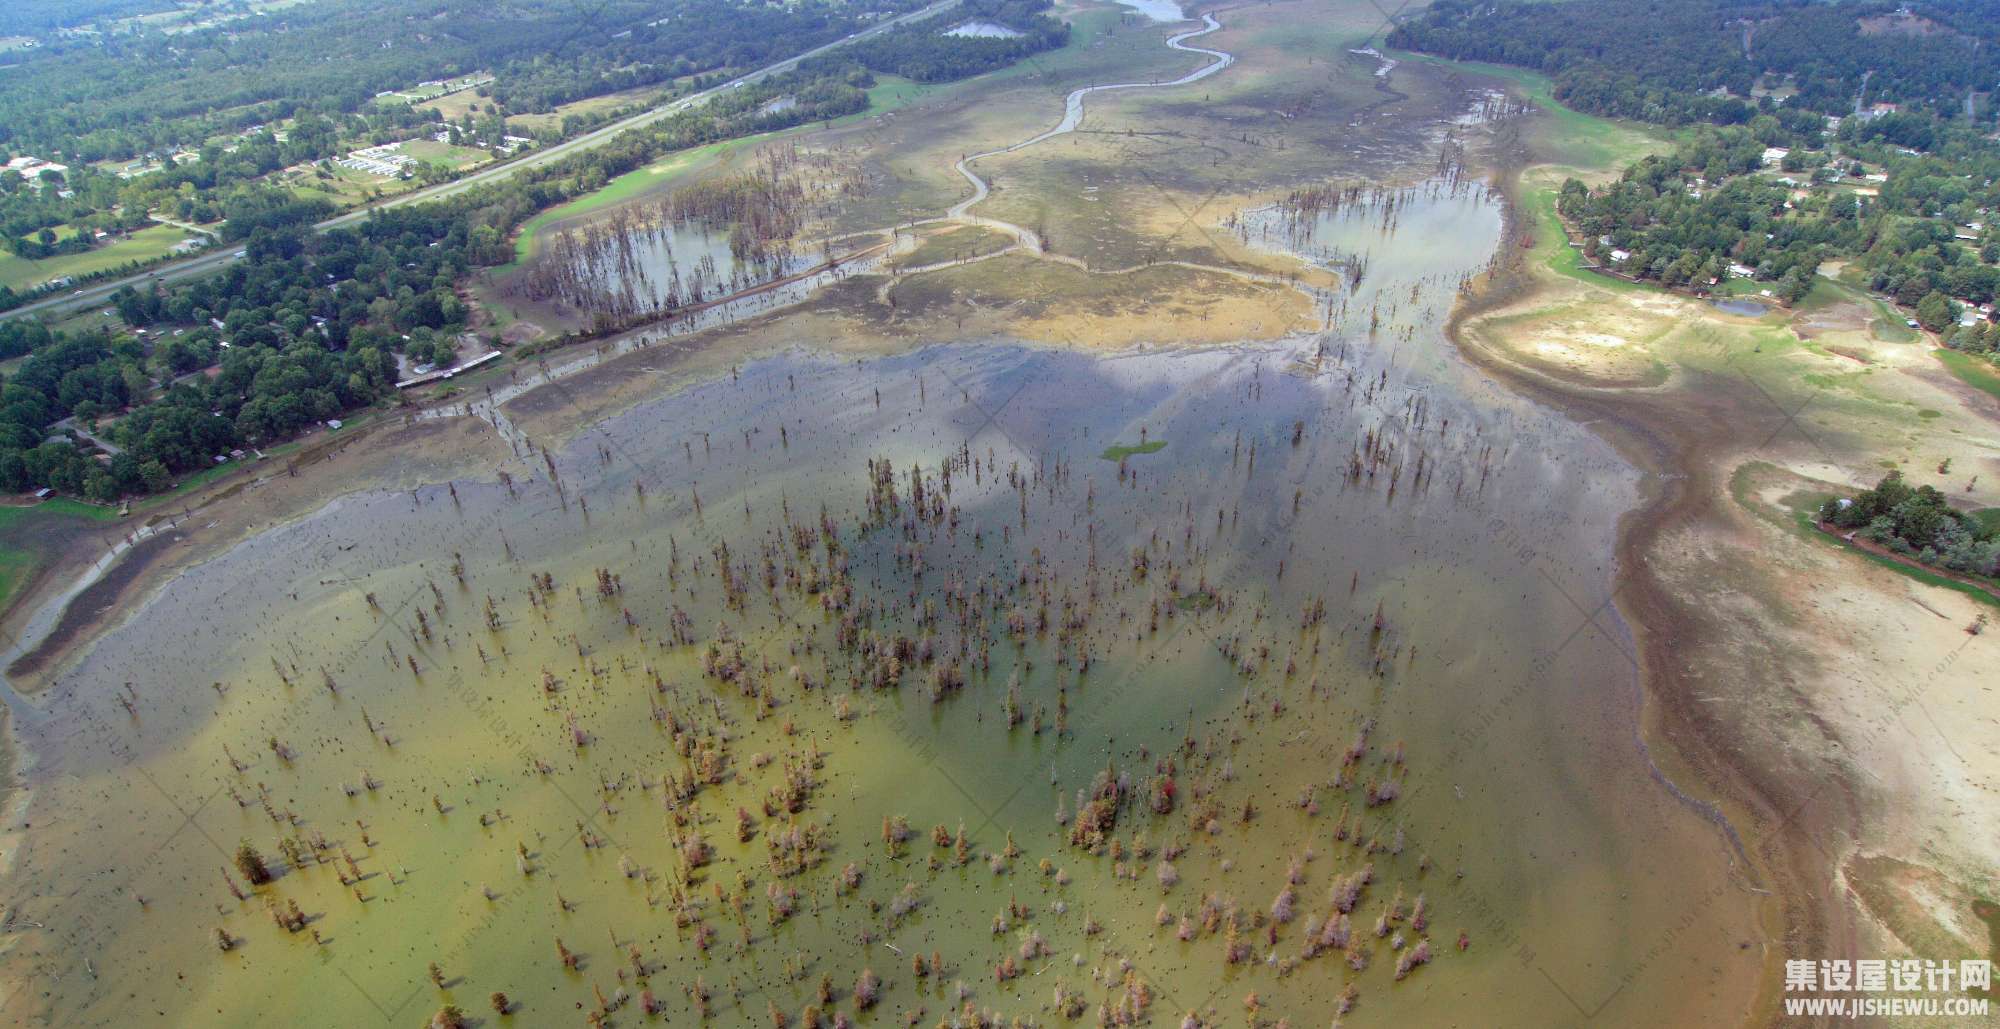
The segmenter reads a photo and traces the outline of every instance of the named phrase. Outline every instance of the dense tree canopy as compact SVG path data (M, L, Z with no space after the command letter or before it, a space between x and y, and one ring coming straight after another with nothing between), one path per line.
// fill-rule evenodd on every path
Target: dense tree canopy
M60 337L27 320L0 324L0 352L32 352L0 389L0 485L13 491L44 486L101 500L160 488L182 473L206 466L234 447L268 444L383 395L397 378L393 353L406 345L405 336L426 342L463 321L463 310L450 284L475 260L506 260L496 231L468 232L479 211L439 206L380 213L355 228L320 234L301 224L259 229L248 239L249 260L233 264L223 273L168 290L123 291L114 302L130 325L199 324L207 327L162 337L150 350L138 339L112 337L100 331ZM50 441L48 427L73 416L83 423L116 416L102 435L124 450L106 461L93 460L68 441Z
M0 383L0 489L21 490L44 486L101 500L160 489L232 449L268 445L388 395L398 376L398 354L417 364L451 359L467 313L453 287L473 267L511 262L513 230L535 212L591 191L672 151L865 111L874 77L844 49L746 85L568 156L442 201L376 210L358 224L322 233L313 227L331 208L260 181L235 182L214 201L248 257L213 276L175 285L119 291L111 303L142 340L94 331L65 337L25 319L0 324L0 357L30 355L13 376ZM1022 49L991 50L986 41L931 33L939 42L920 49L937 74L970 74L1022 56ZM1045 21L1046 0L973 0L977 15L1034 28ZM250 149L315 145L313 122L301 138L256 137ZM86 433L123 451L97 454ZM192 190L199 172L179 170Z
M1990 0L1915 5L1922 23L1895 18L1897 3L1793 0L1590 0L1589 4L1474 0L1442 0L1391 33L1391 45L1462 59L1502 62L1538 69L1553 77L1557 99L1586 112L1673 124L1701 121L1737 125L1756 115L1753 94L1759 86L1790 93L1787 105L1822 114L1847 114L1859 103L1889 102L1947 117L1961 110L1970 92L1990 90L2000 76L1994 45L2000 42L2000 4Z
M1672 153L1645 158L1604 189L1566 182L1557 205L1587 254L1608 268L1671 287L1709 288L1737 265L1787 302L1804 297L1822 260L1840 256L1864 274L1869 288L1907 308L1915 321L1971 353L1993 354L1992 326L1957 327L1966 304L1990 304L2000 286L2000 239L1992 212L2000 209L2000 149L1993 137L1993 104L1983 91L1999 80L2000 0L1895 5L1867 0L1730 0L1489 3L1442 0L1392 35L1392 43L1458 58L1503 61L1544 71L1565 103L1591 112L1671 124L1700 123Z
M1051 0L967 0L954 8L858 44L852 57L873 70L927 82L955 81L1012 64L1030 55L1065 45L1070 27L1047 14ZM1008 28L1019 35L979 37L946 35L953 27L969 22L981 22Z
M0 147L46 155L60 150L68 162L115 159L191 146L306 113L326 117L368 110L381 92L478 72L494 74L491 96L517 113L543 112L556 104L696 73L754 67L841 37L861 27L859 7L825 0L773 5L736 0L606 0L580 17L576 5L556 0L521 0L501 5L478 0L317 0L308 4L186 33L125 33L72 41L55 40L22 56L20 66L0 78ZM892 12L916 7L914 0L881 0L870 8Z
M1874 487L1849 500L1828 500L1819 513L1823 522L1840 529L1857 530L1868 539L1901 553L1951 570L1987 576L2000 575L2000 540L1970 515L1952 508L1943 493L1931 486L1910 487L1899 472L1891 471Z

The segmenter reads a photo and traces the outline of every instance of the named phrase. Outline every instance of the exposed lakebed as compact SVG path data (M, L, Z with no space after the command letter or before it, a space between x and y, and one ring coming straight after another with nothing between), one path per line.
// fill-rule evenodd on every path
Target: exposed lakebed
M1620 961L1647 960L1675 995L1708 986L1708 953L1747 932L1729 904L1686 911L1686 898L1726 888L1727 847L1711 825L1655 783L1635 743L1632 647L1605 600L1616 516L1635 502L1634 474L1582 428L1491 388L1442 344L1442 315L1499 230L1483 194L1439 187L1357 202L1303 242L1368 268L1329 335L1257 347L1096 355L1002 345L937 346L858 362L786 351L611 417L519 477L356 495L179 577L104 639L43 699L53 716L31 729L34 841L19 856L25 912L55 932L12 958L75 970L50 984L51 1015L76 1024L294 1009L310 1024L353 1024L390 1005L435 1006L424 966L437 960L464 1007L504 989L529 1017L556 1019L647 988L668 1018L692 1015L697 980L710 1011L734 1024L805 1007L826 975L844 1012L864 968L888 981L871 1015L960 1006L1033 1014L1058 1003L1133 1005L1139 980L1158 1021L1255 992L1269 1011L1320 1019L1349 984L1369 1015L1531 1022L1547 997L1536 967L1582 993L1611 991ZM303 862L252 894L227 865L239 838L278 861L279 839L296 840ZM261 898L300 905L307 927L276 927ZM1470 229L1442 250L1430 212ZM1681 921L1684 946L1639 956ZM912 838L887 844L884 821L902 817ZM936 951L943 981L910 965ZM1420 944L1430 961L1395 978Z
M1541 1024L1563 996L1587 1011L1613 997L1682 1019L1731 1017L1748 1006L1736 953L1757 935L1722 831L1658 780L1638 742L1634 646L1609 599L1616 521L1639 501L1638 475L1583 426L1503 391L1459 358L1442 331L1454 303L1500 242L1500 203L1476 184L1445 180L1400 189L1329 189L1232 218L1238 240L1341 275L1342 288L1314 287L1325 330L1267 345L1096 354L998 343L943 343L859 360L788 348L645 400L496 475L352 495L167 582L33 702L28 840L15 853L16 918L41 925L0 960L34 989L9 1014L71 1024L252 1023L280 1010L308 1026L414 1021L445 1001L478 1011L501 989L524 1024L657 1018L742 1025L818 1005L867 1024L974 1009L1039 1020L1235 1022L1251 994L1265 1017L1324 1024L1346 1002L1359 1022ZM699 251L722 283L782 273L726 271L713 230L666 218L577 242L550 289L632 282L617 312L683 305L686 290L648 292ZM276 878L252 890L231 859L240 839L261 849Z

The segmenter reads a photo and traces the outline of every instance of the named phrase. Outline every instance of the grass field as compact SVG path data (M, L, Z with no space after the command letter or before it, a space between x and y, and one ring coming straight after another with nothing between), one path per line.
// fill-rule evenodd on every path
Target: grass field
M1525 189L1522 204L1534 227L1536 254L1548 269L1555 274L1595 287L1618 292L1642 292L1651 288L1611 276L1598 273L1586 265L1581 249L1570 245L1556 209L1557 191L1551 187Z
M634 105L654 106L671 88L665 84L655 84L606 94L561 105L546 113L510 115L507 120L511 130L515 132L537 132L545 129L559 127L564 118L573 115L584 116ZM476 98L476 93L469 91L464 96ZM440 101L428 107L441 105L445 101Z
M280 181L302 197L316 197L328 200L344 210L369 201L378 192L389 197L416 187L413 181L384 178L331 163L328 168L331 178L320 179L317 168L283 174Z
M171 226L154 225L84 253L61 255L37 261L25 259L11 254L0 255L0 284L16 290L26 289L65 276L82 276L118 267L129 262L155 259L167 255L173 246L189 237L187 233Z
M0 611L12 603L17 592L36 576L53 555L53 548L45 544L46 533L60 522L109 522L118 516L114 509L59 497L29 506L0 506Z
M1481 62L1455 61L1410 52L1396 51L1391 55L1400 61L1437 64L1502 80L1513 85L1518 93L1545 111L1547 136L1559 164L1590 170L1608 171L1621 168L1645 156L1665 150L1673 138L1663 130L1649 126L1610 120L1569 109L1553 98L1551 82L1545 75L1521 68Z
M414 107L436 111L448 120L456 121L462 119L474 105L484 106L492 101L480 95L477 87L469 84L492 78L484 72L453 79L440 85L424 90L399 91L401 95L381 98L384 103L406 98L415 97L411 102Z
M405 142L402 152L420 161L453 169L464 169L487 161L490 157L489 152L474 147L456 146L427 139Z
M515 266L533 257L540 235L552 225L603 210L637 198L739 148L795 134L822 129L826 123L816 122L781 130L707 144L674 153L643 168L622 175L592 193L540 212L523 224L516 237ZM930 87L894 76L882 76L869 91L869 110L837 119L832 124L837 127L899 108L925 94Z
M2000 398L2000 370L1991 363L1961 352L1938 347L1933 352L1937 358L1956 377L1967 384L1996 398Z
M914 268L993 253L1013 244L1013 237L982 226L969 226L937 233L926 238L913 250L897 258L893 264L899 268Z

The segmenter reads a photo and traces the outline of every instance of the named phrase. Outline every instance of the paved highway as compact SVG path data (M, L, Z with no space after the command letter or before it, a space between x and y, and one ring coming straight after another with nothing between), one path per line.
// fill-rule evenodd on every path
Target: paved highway
M370 210L439 199L540 166L603 143L626 130L648 125L694 107L724 92L792 70L799 62L831 51L855 41L884 33L903 23L924 18L957 5L961 0L941 0L925 7L756 70L709 89L608 124L577 137L533 152L515 161L478 170L453 181L420 189L340 214L316 225L321 231L362 221ZM97 282L71 293L51 296L0 314L1 319L38 313L61 314L102 303L126 285L184 280L213 272L242 256L243 250L226 245L219 249L116 280Z

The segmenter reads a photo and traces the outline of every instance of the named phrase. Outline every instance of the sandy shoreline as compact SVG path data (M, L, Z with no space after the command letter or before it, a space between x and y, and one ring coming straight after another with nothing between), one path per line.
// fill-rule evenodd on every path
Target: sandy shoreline
M1646 560L1650 548L1667 528L1709 516L1709 460L1698 439L1689 438L1686 425L1644 415L1642 406L1616 402L1587 388L1571 389L1555 377L1526 369L1472 341L1465 329L1471 320L1532 298L1539 286L1515 249L1503 242L1503 251L1513 256L1483 287L1456 307L1446 332L1466 357L1509 388L1557 408L1598 433L1644 473L1642 503L1620 519L1613 598L1617 610L1634 635L1640 658L1641 709L1636 733L1668 779L1685 782L1720 810L1728 836L1743 831L1749 838L1735 851L1749 860L1752 888L1769 891L1780 910L1766 912L1767 939L1788 938L1800 952L1828 952L1830 926L1820 898L1808 886L1819 872L1806 863L1811 849L1785 833L1784 812L1798 810L1799 788L1728 752L1713 721L1705 716L1677 654L1692 642L1691 626L1679 603ZM1506 200L1509 241L1520 234L1521 154L1495 173L1495 187ZM1775 1017L1783 955L1776 948L1767 952L1758 1008L1747 1020L1768 1022Z
M1837 585L1849 603L1900 589L1888 569L1852 569L1818 553L1775 554L1737 583L1693 588L1724 553L1758 546L1730 498L1733 472L1758 449L1745 431L1784 413L1752 378L1676 366L1669 381L1638 388L1531 361L1472 330L1481 320L1577 300L1572 289L1545 278L1525 247L1503 246L1503 265L1454 311L1448 334L1470 360L1514 391L1552 405L1601 436L1645 473L1643 502L1620 520L1614 601L1638 641L1643 672L1639 736L1668 779L1683 784L1743 833L1748 888L1764 900L1765 954L1758 1004L1745 1018L1758 1023L1780 1021L1782 961L1804 955L1872 956L1912 944L1893 928L1881 904L1855 903L1860 891L1881 884L1855 880L1874 853L1894 861L1898 827L1941 816L1954 802L1908 779L1910 763L1923 763L1922 745L1889 750L1852 709L1856 702L1885 703L1891 715L1939 680L1956 659L1955 651L1919 683L1914 675L1883 697L1799 687L1773 699L1759 696L1763 682L1814 674L1840 679L1897 675L1897 662L1865 648L1822 661L1808 652L1795 665L1747 666L1742 639L1723 634L1791 629L1809 640L1811 631L1784 623L1785 611L1821 607L1795 595L1800 580ZM1509 241L1522 235L1523 182L1532 156L1517 150L1497 161L1496 187L1508 199ZM1715 611L1716 596L1748 588L1769 599L1728 616ZM1771 746L1771 736L1824 740L1825 753L1788 754ZM1798 729L1747 721L1734 710L1747 707L1797 723ZM1978 855L1953 846L1930 858L1943 871ZM1891 819L1875 813L1888 800L1911 808ZM1796 576L1801 560L1819 569L1814 575ZM1839 481L1838 465L1828 464L1821 478ZM1926 916L1949 924L1952 915L1940 908ZM1907 640L1910 662L1926 653ZM1861 445L1847 459L1856 463L1870 451ZM1767 649L1787 646L1779 638L1762 641ZM1946 617L1912 596L1932 617ZM1964 888L1978 890L1976 870Z

